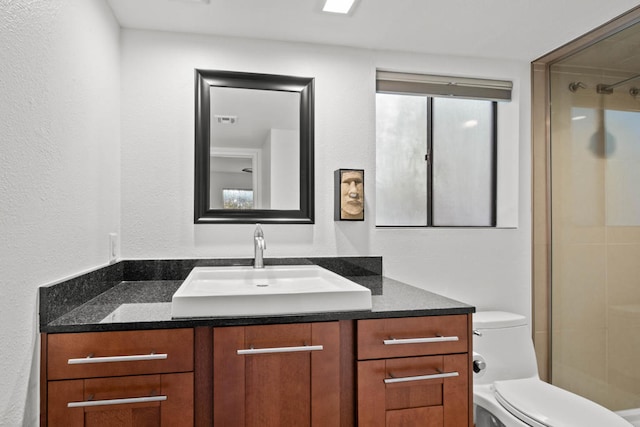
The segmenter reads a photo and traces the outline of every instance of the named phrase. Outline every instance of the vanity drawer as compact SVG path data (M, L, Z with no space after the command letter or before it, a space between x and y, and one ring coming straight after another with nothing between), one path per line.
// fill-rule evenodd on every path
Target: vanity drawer
M358 393L358 427L380 427L414 425L427 426L469 426L469 414L468 410L469 394L468 358L466 354L447 355L371 360L357 362Z
M468 315L448 315L439 316L380 319L357 320L357 352L359 360L455 353L464 353L468 351Z
M154 330L51 334L47 336L47 362L48 380L133 375L192 371L194 363L194 336L193 329L172 329L170 330Z
M141 426L194 426L194 381L193 372L183 373L130 376L103 378L77 379L48 382L48 393L49 399L47 405L48 425L73 427L92 426L122 426L126 425Z

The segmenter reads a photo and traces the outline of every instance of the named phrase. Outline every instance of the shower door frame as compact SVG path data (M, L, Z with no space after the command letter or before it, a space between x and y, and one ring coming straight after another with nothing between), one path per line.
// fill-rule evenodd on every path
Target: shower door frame
M532 309L533 322L532 333L538 361L540 377L551 383L552 375L551 353L552 349L551 336L551 275L552 271L551 234L551 175L550 160L551 144L550 81L550 69L551 65L620 31L640 22L640 5L636 7L586 34L531 62L532 110L532 149L531 153L532 163Z

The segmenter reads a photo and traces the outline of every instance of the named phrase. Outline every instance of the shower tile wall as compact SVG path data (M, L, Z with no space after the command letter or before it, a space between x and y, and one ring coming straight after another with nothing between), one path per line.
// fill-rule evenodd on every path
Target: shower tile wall
M617 82L622 79L615 75L610 76L565 66L553 66L551 76L551 86L552 262L552 379L554 384L594 400L614 410L640 407L640 371L636 362L640 355L640 189L640 97L629 96L627 88L610 95L599 95L595 90L596 84ZM573 93L568 89L570 82L582 81L587 87Z

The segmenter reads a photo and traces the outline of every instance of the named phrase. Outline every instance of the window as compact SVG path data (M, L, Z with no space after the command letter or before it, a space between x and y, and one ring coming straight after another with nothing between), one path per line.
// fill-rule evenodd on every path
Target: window
M253 190L247 189L223 189L223 209L253 209L254 205L253 198Z
M496 227L497 121L497 100L510 99L511 86L509 82L450 78L385 72L377 72L376 112L376 226L469 226Z

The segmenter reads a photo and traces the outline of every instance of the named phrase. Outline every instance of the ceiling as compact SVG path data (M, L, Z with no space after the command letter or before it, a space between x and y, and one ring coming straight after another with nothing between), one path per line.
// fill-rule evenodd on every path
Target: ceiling
M347 16L321 13L322 0L208 0L208 4L197 0L107 0L122 27L130 28L314 43L372 49L491 58L502 58L531 61L580 36L640 4L637 0L357 0L353 11Z
M213 146L224 147L261 148L267 139L270 131L275 129L279 130L294 131L299 131L299 118L300 94L295 92L247 89L230 87L220 87L212 86L210 90L211 108L211 134ZM231 116L235 119L233 123L219 123L217 116Z

